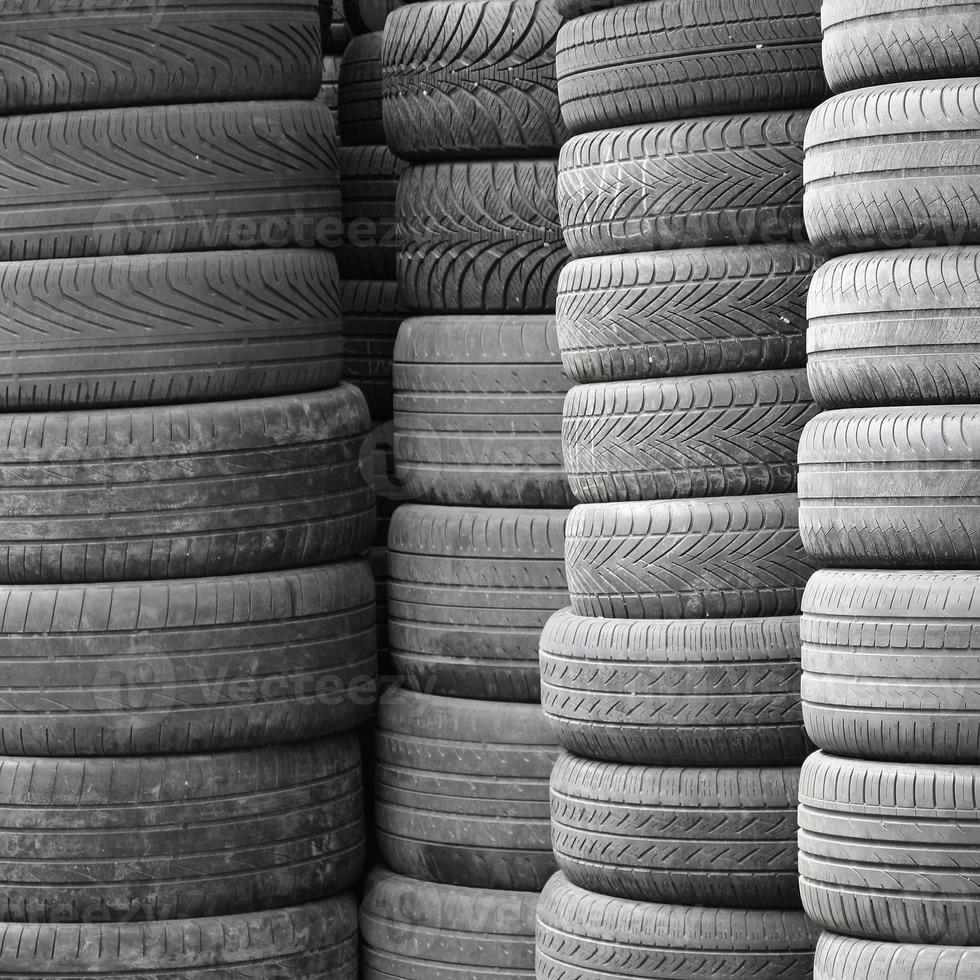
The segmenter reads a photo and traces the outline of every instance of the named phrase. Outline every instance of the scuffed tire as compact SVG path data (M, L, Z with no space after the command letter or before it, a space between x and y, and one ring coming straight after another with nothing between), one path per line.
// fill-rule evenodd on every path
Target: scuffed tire
M859 939L825 933L818 940L813 980L875 980L880 977L886 977L890 980L967 980L980 972L980 951L972 947L958 947L947 945L902 944Z

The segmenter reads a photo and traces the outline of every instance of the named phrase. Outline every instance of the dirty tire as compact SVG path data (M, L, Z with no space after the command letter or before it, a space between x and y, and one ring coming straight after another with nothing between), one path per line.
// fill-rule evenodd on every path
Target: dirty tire
M0 195L0 257L1 261L267 247L312 246L339 221L339 182L335 142L328 107L313 100L285 102L247 102L98 110L0 118Z
M818 413L809 393L804 368L795 370L713 375L575 386L566 397L562 429L562 448L568 479L576 498L583 503L785 493L796 489L796 455L803 426Z
M582 617L565 608L550 618L540 641L542 706L561 746L585 758L625 763L716 766L781 765L802 762L808 753L800 704L800 638L797 618L636 621Z
M980 568L980 479L975 465L980 456L980 408L974 406L843 409L821 414L807 425L800 443L800 528L806 550L823 565L880 568Z
M310 902L349 888L360 876L365 844L359 749L355 735L342 735L306 743L217 754L93 759L3 758L0 762L0 821L5 843L3 859L4 896L0 919L16 922L115 921L136 922L235 914Z
M715 976L733 980L810 980L818 931L799 911L723 909L656 904L601 896L577 887L558 873L546 887L539 902L536 948L537 980L686 980Z
M560 119L555 70L555 40L561 21L552 0L444 0L438 3L409 3L392 13L384 44L384 126L392 151L408 160L542 156L554 154L567 136Z
M379 867L368 876L361 913L363 980L435 980L452 975L464 975L469 980L534 980L534 937L538 893L464 888L420 881L392 873Z
M828 96L821 60L820 0L661 0L655 3L633 3L575 17L558 32L556 63L563 119L572 134L622 126L673 119L814 106Z
M462 698L538 702L540 693L537 643L543 626L552 613L568 603L564 566L564 528L568 511L507 509L501 510L404 505L394 513L389 536L389 628L393 659L406 683L417 690Z
M409 167L401 177L396 205L399 252L398 280L404 304L415 313L542 313L554 311L558 275L567 258L555 201L557 172L555 160L437 163Z
M821 268L814 277L809 299L808 374L815 399L826 408L870 407L884 405L980 403L980 310L975 295L975 285L980 279L980 247L899 250L836 258Z
M569 507L574 502L562 462L562 406L569 386L562 369L553 316L449 317L406 319L399 332L394 354L395 460L397 474L410 499L447 505L491 507Z
M0 467L0 480L6 489L0 501L0 581L9 584L100 582L226 575L320 564L356 555L370 544L375 519L373 494L360 470L358 454L369 425L366 404L358 391L346 385L310 395L169 407L0 416L0 441L8 447Z
M383 697L378 715L376 785L376 826L379 846L386 865L394 871L423 880L467 887L539 891L556 868L551 848L547 781L558 751L539 705L449 699L394 689Z
M808 114L800 110L650 124L587 134L571 138L560 151L557 196L562 227L569 250L575 258L613 253L805 240L803 217L803 140Z
M580 505L572 510L566 530L566 566L572 610L579 615L606 618L647 619L691 619L781 616L798 614L804 586L815 566L800 542L797 496L787 495Z
M378 32L356 36L345 49L341 60L339 74L339 137L346 146L363 145L384 146L387 140L382 119L382 58L383 34Z
M359 388L366 398L371 419L377 421L387 421L393 415L392 392L392 365L394 344L403 316L398 299L396 283L389 281L348 281L342 283L344 378L351 384Z
M601 382L740 371L771 370L800 367L805 364L806 303L811 277L819 261L807 245L775 244L612 255L573 260L562 270L558 286L556 317L563 362L569 377L580 383Z
M824 933L818 941L815 961L814 980L872 980L884 976L891 980L966 980L980 973L980 951L975 948L940 945L903 944L851 938Z
M402 6L402 0L343 0L343 7L346 21L353 34L358 35L384 30L387 18L390 13Z

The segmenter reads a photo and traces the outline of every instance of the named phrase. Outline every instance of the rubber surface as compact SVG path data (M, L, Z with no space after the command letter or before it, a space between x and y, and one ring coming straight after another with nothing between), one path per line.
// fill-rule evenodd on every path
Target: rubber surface
M944 945L899 944L857 939L824 933L818 942L815 963L814 980L871 980L878 977L887 977L891 980L968 980L980 971L980 952L975 948Z
M601 131L572 138L561 148L557 189L560 219L569 249L574 257L624 252L806 240L803 222L803 140L808 114L799 110L659 123Z
M343 7L346 21L351 31L355 34L363 34L376 31L383 31L385 27L387 16L394 10L402 5L402 0L343 0Z
M393 416L392 366L394 343L403 317L398 299L396 283L388 281L349 281L342 282L344 377L365 395L372 420L385 421Z
M382 857L389 868L410 877L463 887L539 891L555 870L548 814L548 778L558 751L539 706L441 698L394 689L382 699L378 717L376 785L376 833Z
M539 700L538 638L549 616L568 602L564 564L564 532L567 510L475 509L404 505L394 513L389 538L389 628L393 659L406 683L417 690L456 697L535 702Z
M343 0L319 0L319 15L321 27L321 34L322 48L324 52L342 53L352 37L345 17L345 8Z
M363 145L383 146L386 142L386 134L382 119L382 51L384 39L383 32L355 36L346 47L341 60L339 74L339 137L346 146Z
M324 55L320 89L316 100L329 109L334 134L339 133L339 73L341 56L333 54Z

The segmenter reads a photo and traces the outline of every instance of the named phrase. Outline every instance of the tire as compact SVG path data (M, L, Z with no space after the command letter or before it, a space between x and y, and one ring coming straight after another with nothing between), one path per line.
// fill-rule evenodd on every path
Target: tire
M361 910L363 980L446 980L450 977L464 975L469 980L534 980L534 949L535 913L539 895L535 893L462 888L419 881L377 868L368 878Z
M756 619L636 621L584 618L564 609L553 615L544 628L540 646L542 706L561 746L584 758L648 765L759 766L800 764L808 753L798 692L800 683L800 639L796 617Z
M426 881L469 887L538 892L555 870L548 815L548 778L558 752L539 705L448 699L393 689L382 700L378 718L376 786L376 831L384 863L395 872Z
M401 177L396 204L399 249L398 280L404 304L415 313L536 314L554 311L558 275L568 256L563 240L555 201L556 165L554 160L508 161L428 164L409 167Z
M878 760L969 764L980 762L980 627L980 597L977 572L940 572L820 571L811 580L804 596L802 625L804 674L803 707L808 731L815 744L835 754Z
M352 38L345 17L345 9L343 0L319 0L319 16L321 27L322 50L326 53L342 53Z
M561 367L554 318L541 316L414 318L403 322L394 351L395 462L397 475L411 499L438 504L479 507L569 507L574 502L562 462L562 408L568 384Z
M823 565L880 568L980 568L980 482L975 464L980 457L980 410L975 406L852 409L824 413L809 423L800 442L800 530L806 550Z
M384 146L387 140L382 119L382 62L383 34L379 32L356 36L346 48L341 60L339 76L339 134L344 144L349 146L360 145Z
M575 498L584 503L787 493L796 488L796 459L802 427L818 413L808 390L805 369L713 375L575 386L566 398L562 428L562 445L565 468Z
M341 147L339 154L344 235L336 254L342 277L354 280L394 280L397 273L397 244L395 228L395 209L398 184L405 165L384 146Z
M7 977L46 976L75 980L95 975L168 980L181 974L205 980L225 980L230 976L274 976L283 980L357 980L357 925L356 904L353 896L348 894L313 903L282 909L177 922L5 924L2 930L7 940L0 952L0 969Z
M344 379L359 388L366 398L371 419L377 421L385 421L393 417L392 365L394 344L403 317L395 283L384 281L344 281L341 289L344 330Z
M320 89L317 98L318 103L326 105L330 112L333 130L334 134L339 134L339 76L341 55L323 55L323 70Z
M977 769L965 766L900 764L844 759L817 752L804 763L800 786L800 858L801 892L806 911L815 922L832 931L861 938L897 942L975 946L980 936L980 915L974 885L980 852Z
M360 471L358 453L369 424L363 397L352 387L346 386L308 395L178 407L115 409L95 412L0 415L0 440L8 447L0 467L0 481L6 489L0 500L0 579L5 585L129 581L237 574L321 564L357 555L369 546L375 521L373 494Z
M343 7L346 21L351 31L356 35L384 31L387 18L390 13L402 6L402 0L344 0Z
M815 963L814 980L871 980L878 977L886 977L890 980L967 980L980 972L980 951L972 947L932 946L912 944L897 944L850 938L824 933L818 942Z
M301 0L287 8L271 0L233 7L218 0L200 0L190 12L185 7L138 0L123 5L111 0L96 0L80 9L76 0L21 0L0 12L0 58L5 66L0 92L1 115L73 109L260 99L313 98L320 79L319 18L314 0ZM29 173L38 175L36 160Z
M942 245L960 246L980 242L980 142L975 135L980 127L980 82L972 78L955 81L927 81L894 85L837 96L814 111L807 129L804 208L809 236L814 245L834 253Z
M770 769L632 766L586 760L565 753L557 761L551 779L552 838L558 866L569 881L591 892L640 901L720 907L784 908L800 905L796 865L796 819L798 768Z
M561 271L555 313L566 374L578 383L619 381L670 376L796 368L805 365L806 296L818 260L807 245L778 244L614 255L574 260Z
M578 615L605 618L648 619L692 619L782 616L798 614L804 586L815 566L800 542L797 497L792 494L772 496L582 505L572 510L566 530L566 570L572 609Z
M406 505L399 508L392 519L389 541L389 631L393 660L408 686L427 693L487 700L538 702L540 693L537 645L541 630L551 614L568 602L563 554L566 511L472 509Z
M803 138L808 114L799 110L652 124L588 134L572 138L561 148L557 192L560 219L568 248L574 257L654 250L804 241L803 207Z
M552 0L446 0L442 2L410 3L392 12L384 48L384 127L393 152L411 161L476 157L529 157L553 155L567 136L561 122L555 74L555 41L561 21Z
M6 203L0 219L0 261L268 247L313 246L339 226L339 183L336 152L327 106L314 102L257 102L98 110L0 119L0 186Z
M0 404L4 411L40 411L265 397L333 387L339 382L342 367L339 281L336 263L328 253L317 250L265 250L12 263L0 265L0 288L4 297L0 320L4 341L0 355Z
M644 903L596 895L575 886L559 873L546 887L539 902L536 948L537 980L680 980L715 976L733 980L810 980L817 932L799 911L720 909Z
M0 764L0 821L4 839L2 920L16 922L149 922L251 912L314 901L349 888L360 876L365 844L359 749L355 735L292 745L207 755L86 759L4 758Z
M572 134L663 120L817 106L828 94L821 62L820 2L816 0L664 0L632 4L577 16L559 31L555 58L563 120Z
M923 79L960 78L980 75L980 11L957 0L928 0L914 3L909 0L887 0L883 4L865 0L824 0L822 14L824 30L823 60L831 88L838 92L869 86Z
M918 249L842 257L827 263L814 277L809 301L808 374L815 399L826 408L870 407L888 405L980 403L980 343L977 338L980 313L972 288L980 273L980 248L965 247L953 249Z

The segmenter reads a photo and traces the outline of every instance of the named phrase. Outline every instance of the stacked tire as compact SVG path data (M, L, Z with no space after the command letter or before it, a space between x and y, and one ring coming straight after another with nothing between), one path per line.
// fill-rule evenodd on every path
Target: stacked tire
M550 842L548 780L558 750L540 707L537 639L547 617L567 601L563 556L564 528L571 497L561 461L561 406L568 386L562 370L553 313L557 276L566 256L557 219L555 191L557 147L563 138L554 78L554 40L560 20L551 0L437 0L398 7L387 16L382 55L382 117L389 148L406 163L396 197L398 289L409 316L401 325L394 350L394 455L397 486L407 499L393 514L387 543L390 656L403 684L381 698L376 746L376 831L383 864L371 877L361 911L364 980L408 980L439 976L533 978L535 916L539 893L556 868Z
M570 139L561 150L557 200L572 259L558 282L557 323L564 366L576 384L566 398L563 425L564 462L576 499L565 536L570 605L550 619L541 638L542 702L564 752L550 781L553 841L560 871L542 895L537 931L537 980L582 978L811 977L816 935L800 909L796 851L799 769L808 751L800 703L800 602L813 566L803 550L798 521L796 454L805 424L816 415L805 372L805 298L819 259L803 233L803 136L810 108L824 96L817 0L650 0L626 5L565 0L557 50L559 92Z
M828 2L823 10L825 66L835 96L815 112L807 132L806 215L810 236L833 256L814 278L810 296L809 369L813 395L827 411L808 425L800 447L801 527L807 549L821 567L806 590L803 611L803 694L806 729L821 751L807 760L801 788L800 874L804 906L827 931L819 942L815 976L822 980L966 976L977 971L980 925L975 894L980 883L980 819L975 794L980 753L977 659L980 570L980 363L974 282L980 262L978 111L980 12L978 5Z
M374 497L358 463L369 420L363 396L341 381L340 289L335 258L317 246L320 232L339 219L336 149L329 111L314 100L320 80L320 27L316 2L243 7L199 0L190 23L185 9L96 2L81 17L72 1L31 0L0 12L4 215L0 221L2 457L0 461L0 665L0 835L3 841L2 976L298 976L350 980L357 976L356 904L349 890L361 875L365 844L359 747L351 730L373 711L376 683L374 584L363 557L374 530Z

